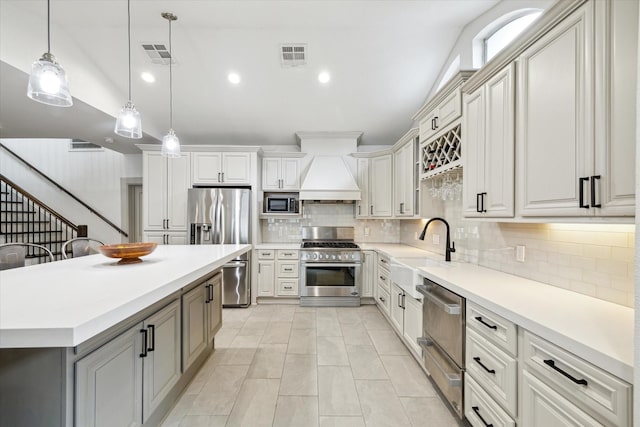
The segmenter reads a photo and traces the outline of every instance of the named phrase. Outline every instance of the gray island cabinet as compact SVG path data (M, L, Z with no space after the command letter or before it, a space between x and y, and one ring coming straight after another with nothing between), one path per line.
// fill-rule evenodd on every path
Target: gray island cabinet
M98 255L2 272L0 276L0 425L23 426L157 426L179 395L213 350L215 335L222 325L220 267L229 260L251 249L251 245L214 245L210 246L161 246L141 264L126 266L114 265L114 261Z

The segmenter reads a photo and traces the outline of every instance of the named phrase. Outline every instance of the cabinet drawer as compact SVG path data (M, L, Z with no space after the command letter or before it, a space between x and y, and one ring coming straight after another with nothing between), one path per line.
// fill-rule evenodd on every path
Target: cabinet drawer
M386 270L388 270L390 267L390 262L389 258L383 255L378 254L378 266Z
M513 358L483 338L473 330L468 329L466 339L466 363L467 373L473 377L510 415L515 416L517 409L517 361Z
M597 367L529 332L524 330L523 351L523 359L527 367L546 383L574 404L588 413L599 421L607 425L626 426L631 422L631 408L632 386Z
M299 251L297 250L277 250L277 258L281 260L293 260L293 259L297 260L299 257Z
M482 336L506 352L515 357L517 354L517 326L513 323L473 303L468 302L466 315L467 325L471 327Z
M258 259L275 259L275 255L276 251L275 250L267 249L259 249L261 250L257 250L258 255Z
M298 287L298 279L277 279L277 292L279 296L299 296Z
M378 285L378 296L376 301L382 310L388 315L389 315L390 311L390 297L389 292L382 287Z
M465 410L465 416L471 425L475 427L486 427L487 424L496 427L515 427L515 422L474 380L468 374L465 378L464 392Z
M390 275L388 271L384 269L379 268L378 271L378 279L377 281L379 286L383 288L388 293L390 293Z
M276 273L277 277L281 277L288 278L286 277L297 278L298 276L298 272L299 266L298 262L282 261L276 261Z

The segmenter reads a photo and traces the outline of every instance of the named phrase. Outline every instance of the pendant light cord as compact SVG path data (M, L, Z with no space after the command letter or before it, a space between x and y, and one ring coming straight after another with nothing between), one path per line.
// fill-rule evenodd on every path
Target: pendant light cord
M50 53L50 0L47 0L47 47L47 53L51 54Z
M172 53L172 43L171 28L171 24L172 20L170 18L169 21L169 62L170 84L170 129L173 129L172 123L173 113L173 108L172 87L172 64L173 60Z
M130 102L132 98L131 81L131 27L130 0L128 0L128 9L127 13L128 17L128 92L129 96L128 99Z

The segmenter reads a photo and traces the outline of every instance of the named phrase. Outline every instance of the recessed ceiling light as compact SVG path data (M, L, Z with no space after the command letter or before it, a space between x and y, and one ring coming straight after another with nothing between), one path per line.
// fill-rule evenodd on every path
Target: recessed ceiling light
M142 74L141 72L141 77L144 81L148 83L152 83L155 82L155 78L154 75L148 72L143 72Z
M328 72L324 71L320 73L319 72L318 78L319 82L325 84L329 82L330 80L330 75Z
M239 84L241 80L240 76L236 73L231 73L229 74L228 75L228 81L235 85Z

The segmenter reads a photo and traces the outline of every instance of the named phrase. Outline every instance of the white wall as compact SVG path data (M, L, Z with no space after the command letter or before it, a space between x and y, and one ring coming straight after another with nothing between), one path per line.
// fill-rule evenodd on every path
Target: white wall
M127 190L121 186L121 178L142 178L142 164L141 155L125 155L111 150L70 152L68 148L70 140L52 139L1 139L2 143L101 214L118 226L122 227L122 192ZM106 242L120 242L120 234L67 195L27 168L4 150L0 150L0 169L2 173L75 224L88 224L90 236Z

